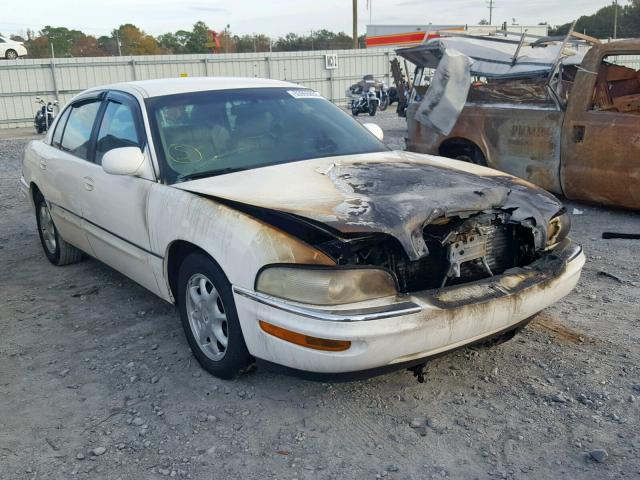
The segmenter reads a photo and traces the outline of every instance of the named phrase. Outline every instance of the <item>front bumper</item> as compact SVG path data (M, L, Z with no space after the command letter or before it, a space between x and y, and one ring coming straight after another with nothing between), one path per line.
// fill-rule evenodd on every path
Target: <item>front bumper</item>
M568 294L578 282L585 259L581 248L568 240L527 267L511 269L502 275L471 283L399 296L384 304L364 302L353 308L328 309L289 302L234 286L234 296L243 333L250 353L258 358L299 370L323 373L355 372L409 362L436 355L477 341L516 326L524 320L556 302ZM322 338L351 341L351 348L342 352L319 351L299 346L274 337L261 330L258 324L260 320L306 335Z

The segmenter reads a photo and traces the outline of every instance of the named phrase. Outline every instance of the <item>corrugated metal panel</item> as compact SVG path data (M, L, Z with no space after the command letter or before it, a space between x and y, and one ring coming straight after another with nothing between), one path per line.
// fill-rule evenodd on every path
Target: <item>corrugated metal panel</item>
M57 99L62 106L82 90L95 86L125 81L172 77L177 77L183 74L190 76L230 76L271 78L291 81L314 89L335 102L344 102L346 89L367 74L371 74L390 83L389 61L394 55L391 49L376 49L375 51L359 50L275 52L211 55L183 55L83 58L46 59L40 60L34 59L0 62L0 128L30 125L36 110L35 97L40 96L50 100ZM325 68L325 54L338 54L338 68L330 71Z

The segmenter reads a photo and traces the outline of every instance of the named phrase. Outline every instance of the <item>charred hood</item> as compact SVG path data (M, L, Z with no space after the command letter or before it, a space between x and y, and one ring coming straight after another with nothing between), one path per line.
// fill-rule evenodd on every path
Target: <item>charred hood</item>
M383 152L370 154L308 160L260 168L177 184L176 188L242 205L292 214L315 223L322 223L343 234L376 232L390 235L397 239L410 259L415 261L429 254L422 234L424 227L439 218L454 216L464 218L483 212L499 211L508 214L511 222L526 223L532 228L537 249L545 247L547 223L563 208L558 200L547 192L524 181L487 168L443 158L404 152Z

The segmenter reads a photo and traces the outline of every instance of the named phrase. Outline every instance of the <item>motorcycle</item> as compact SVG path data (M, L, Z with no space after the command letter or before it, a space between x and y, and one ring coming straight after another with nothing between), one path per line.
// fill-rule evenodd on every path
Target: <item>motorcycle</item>
M40 134L45 133L49 128L53 122L55 118L54 111L54 106L58 106L58 101L51 102L47 102L40 97L36 97L36 103L41 105L36 114L34 120L34 127L37 133Z
M374 87L369 87L369 89L361 92L357 98L351 98L350 106L353 116L356 116L360 113L367 113L371 116L375 116L377 110L380 102Z
M382 111L386 110L391 103L390 90L388 86L383 82L380 87L377 91L377 95L379 99L379 110Z

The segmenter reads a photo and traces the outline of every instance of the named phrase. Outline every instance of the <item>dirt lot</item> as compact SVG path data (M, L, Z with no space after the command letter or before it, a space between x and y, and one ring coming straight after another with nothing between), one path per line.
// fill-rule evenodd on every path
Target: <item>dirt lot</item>
M467 348L430 362L426 382L420 385L406 370L351 383L318 383L263 369L228 383L205 374L191 356L174 308L93 259L59 269L49 264L40 248L32 212L16 195L21 153L28 139L0 140L0 475L1 479L154 479L166 476L199 479L310 479L537 478L637 478L640 474L640 242L632 240L601 240L602 230L640 233L640 215L568 202L574 214L574 238L583 244L589 258L579 288L565 300L546 311L512 341L494 348ZM403 123L389 112L376 117L393 145L402 145Z

